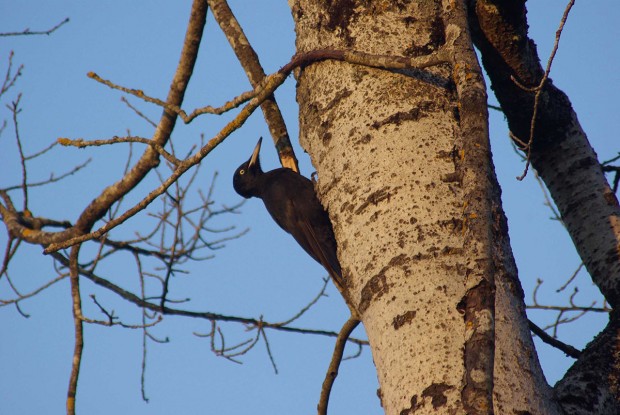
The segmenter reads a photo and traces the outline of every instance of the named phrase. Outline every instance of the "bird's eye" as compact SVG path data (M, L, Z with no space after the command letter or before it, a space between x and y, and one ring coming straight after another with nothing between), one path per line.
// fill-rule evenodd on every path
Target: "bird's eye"
M243 170L242 168L239 172L240 175L243 175L245 172L244 168Z

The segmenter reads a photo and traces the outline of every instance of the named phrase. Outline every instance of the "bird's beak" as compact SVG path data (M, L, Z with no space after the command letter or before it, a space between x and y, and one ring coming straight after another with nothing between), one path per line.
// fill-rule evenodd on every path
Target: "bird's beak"
M248 167L250 168L254 166L257 162L259 159L259 155L262 141L262 137L260 137L256 146L249 161Z

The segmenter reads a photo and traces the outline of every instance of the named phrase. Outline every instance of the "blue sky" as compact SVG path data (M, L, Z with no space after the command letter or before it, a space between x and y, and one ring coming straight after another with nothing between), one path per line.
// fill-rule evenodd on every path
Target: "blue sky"
M189 13L190 1L80 1L18 1L0 2L0 32L48 29L68 16L72 20L51 36L0 37L0 70L5 70L10 50L15 51L14 64L24 64L24 72L16 87L6 95L0 109L0 121L7 118L9 126L0 137L0 188L19 183L19 166L10 113L4 105L21 93L20 133L26 153L32 153L61 137L95 139L130 134L150 137L153 129L119 100L122 95L85 77L92 70L104 78L164 99L177 62ZM244 357L240 365L212 355L208 341L192 334L209 330L208 322L169 317L151 331L170 343L148 345L146 391L151 403L143 403L140 395L141 331L86 325L85 351L77 402L79 413L190 414L206 413L235 414L250 410L259 413L314 412L334 339L276 332L266 333L280 374L275 375L262 342ZM221 217L212 225L251 229L245 237L230 242L210 260L186 266L189 273L174 279L173 296L193 299L187 308L283 321L316 296L325 273L274 224L258 200L248 201L241 209L241 214ZM31 317L24 320L13 307L0 308L0 325L4 332L0 346L0 412L14 414L63 413L73 345L73 334L68 281L63 281L21 306ZM618 48L620 8L614 0L578 2L571 12L551 74L555 84L567 93L601 161L613 157L620 149L617 138L620 125L616 112L620 61ZM554 292L580 263L568 236L543 205L543 196L531 173L523 183L515 180L524 166L509 144L503 115L492 111L490 122L493 151L510 228L511 241L528 300L537 278L545 279L541 295L549 304L563 304L566 296ZM111 148L59 148L29 165L29 177L34 181L57 175L92 157L87 169L61 183L30 191L30 207L34 214L72 220L103 187L121 177L128 149L122 145ZM210 104L217 105L250 88L217 24L209 17L198 61L183 108L190 109ZM231 1L231 5L268 72L276 71L294 55L293 23L286 2L269 0L258 2ZM233 170L248 157L258 137L269 133L259 111L202 163L198 186L206 191L215 172L219 172L214 194L216 205L232 205L240 201L230 185ZM330 402L330 413L382 413L376 397L376 377L369 350L364 350L360 358L344 362ZM528 2L530 33L545 61L551 50L565 1L534 0ZM27 293L55 276L50 259L41 255L41 248L25 246L9 271L19 289ZM295 324L302 327L338 330L348 313L331 284L326 297ZM188 126L179 123L173 139L178 149L188 149L204 135L209 139L231 118L210 116L198 119ZM139 323L140 311L85 281L82 286L86 314L93 318L102 318L87 296L92 293L128 323ZM582 348L603 325L605 317L589 316L560 330L560 339ZM539 344L539 354L549 381L554 383L572 362L560 352ZM292 78L276 93L292 137L297 137L297 109ZM135 263L125 258L98 270L121 285L137 289ZM580 304L587 305L598 293L584 272L578 278ZM134 218L113 234L120 238L148 228L148 219ZM223 326L228 340L250 338L254 333L232 324ZM127 209L157 184L152 178L137 188L137 193L124 202ZM156 121L162 110L129 97L130 102ZM262 163L265 168L277 167L275 151L263 145ZM309 175L314 170L294 139L303 174ZM550 323L555 315L538 311L529 315L541 326ZM12 296L5 278L0 283L0 299ZM4 247L7 235L0 231L0 246ZM363 338L363 328L355 333Z

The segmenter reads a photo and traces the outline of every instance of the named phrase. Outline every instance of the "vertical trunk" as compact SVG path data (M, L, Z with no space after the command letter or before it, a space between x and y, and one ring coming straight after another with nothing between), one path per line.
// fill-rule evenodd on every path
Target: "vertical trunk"
M319 175L318 192L332 219L339 244L339 255L350 298L359 310L369 338L379 379L382 404L387 414L454 412L475 414L524 412L554 413L523 313L522 294L511 255L488 143L485 88L470 40L462 2L446 1L368 3L364 2L291 0L299 53L320 49L343 49L383 55L422 56L449 47L455 63L423 70L389 71L331 61L311 65L297 73L301 143L310 155Z
M590 145L567 96L548 79L542 91L538 108L532 146L529 150L532 165L538 172L552 195L568 231L593 280L611 305L617 307L620 297L620 210L617 199L607 183L595 153ZM476 43L482 54L482 59L497 97L506 115L511 131L523 141L528 141L533 113L534 93L520 88L511 77L528 86L538 85L544 74L534 42L528 38L525 1L470 0L470 18ZM620 414L620 391L617 374L620 369L618 334L620 325L617 313L612 313L609 324L586 349L579 359L554 389L564 410L571 414Z
M614 308L620 300L620 251L617 246L620 235L620 207L602 172L596 154L590 145L567 96L552 83L550 78L542 91L536 118L533 144L530 150L532 165L542 177L560 212L569 233L588 271L607 300ZM492 82L492 86L506 116L511 132L522 140L528 143L533 112L534 92L522 90L512 78L524 85L533 87L539 84L544 73L534 42L528 39L525 0L509 2L494 0L469 1L472 5L470 19L474 28L476 44L481 51L483 63Z

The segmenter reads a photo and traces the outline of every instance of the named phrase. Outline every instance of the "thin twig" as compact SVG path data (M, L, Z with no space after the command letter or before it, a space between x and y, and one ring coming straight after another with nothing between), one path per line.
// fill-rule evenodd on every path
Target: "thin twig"
M59 143L57 141L53 141L51 144L39 151L30 155L25 157L26 160L29 160L34 159L48 152L49 151Z
M50 29L43 31L32 31L28 28L27 28L20 32L10 32L0 33L0 37L16 36L27 35L50 35L62 26L70 21L68 17Z
M69 261L71 288L71 294L73 306L74 334L74 350L66 403L67 415L75 415L75 404L80 368L84 343L83 330L83 324L81 304L81 298L79 284L79 272L78 257L81 246L79 244L72 247L70 253Z
M124 87L113 82L102 78L94 72L90 72L86 75L92 79L113 89L121 91L134 96L148 102L164 108L176 114L187 124L197 117L204 114L209 114L220 115L238 107L253 98L256 94L256 90L244 92L238 96L219 107L206 106L201 108L196 109L189 115L181 108L177 105L172 104L144 93L144 91L137 89Z
M584 262L581 262L579 266L577 268L565 283L559 288L555 291L558 293L562 291L567 288L568 285L576 278L580 271L584 266Z
M293 316L289 319L279 324L284 326L288 325L299 318L313 306L317 303L319 299L325 295L326 288L329 281L329 277L324 279L324 283L319 292L309 303Z
M611 312L611 308L604 307L584 306L565 306L543 305L526 305L527 309L535 310L539 310L556 311L563 313L570 312L581 312L579 313L590 312L605 313L609 314Z
M85 322L93 324L97 324L110 327L113 326L120 326L124 328L133 329L144 329L152 327L160 323L164 318L160 315L152 322L148 323L144 322L143 324L127 324L120 321L118 317L114 315L114 311L109 311L100 304L93 293L90 296L94 303L99 309L107 318L107 320L96 320L87 318L83 316L82 319Z
M2 265L0 269L0 280L2 277L4 275L8 268L9 263L19 247L22 241L13 237L10 234L7 240L7 244L5 249L5 253L3 257ZM16 240L16 244L14 246L13 244Z
M351 316L345 323L339 333L334 348L333 355L324 380L321 391L320 399L317 407L319 415L326 415L331 391L335 380L338 374L339 368L347 341L350 335L360 322L356 317Z
M22 171L22 181L20 186L22 190L23 198L23 206L22 210L27 212L28 208L28 198L27 175L26 162L19 132L18 114L21 112L19 105L22 96L21 92L15 101L12 102L11 106L8 106L12 113L12 117L17 145L20 158L20 163Z
M139 116L152 126L156 128L157 124L149 118L143 113L134 106L123 96L122 98L121 96L121 101L123 102Z
M53 172L48 179L36 182L28 183L25 186L29 188L42 186L60 181L67 177L71 176L78 172L82 169L86 167L93 159L89 158L84 162L76 166L70 170L56 177ZM16 185L8 187L1 189L5 191L10 191L15 190L21 188L21 185Z
M561 35L569 13L575 2L575 0L570 0L564 11L560 24L556 32L554 45L550 56L548 60L545 72L538 86L532 88L528 88L522 85L513 77L511 77L515 84L523 89L531 92L535 92L533 111L530 127L530 134L527 146L527 150L526 165L522 174L523 175L517 177L517 180L522 181L525 177L529 168L533 142L534 138L534 133L539 103L543 88L549 76L552 64L558 49Z
M109 145L119 143L140 143L148 145L155 150L173 165L178 166L182 162L168 152L160 145L153 141L153 140L141 137L133 136L121 137L115 136L110 139L89 140L85 140L81 138L77 139L62 138L58 138L57 142L64 146L72 146L80 148L91 146L98 146Z
M528 319L529 329L535 334L544 342L564 352L568 356L576 359L579 358L582 352L574 347L562 342L546 333L544 330Z
M28 293L19 293L17 298L11 299L0 299L0 307L2 307L11 304L17 304L22 301L29 298L35 296L46 289L50 287L54 284L67 277L69 275L65 273L66 274L60 274L55 278L40 286L32 291Z
M270 345L265 332L262 328L259 330L265 343L266 350L270 361L274 370L275 374L278 374L277 364L276 366L275 360L271 351Z
M280 331L303 334L308 334L332 337L337 337L339 333L332 331L301 328L297 327L283 326L279 322L273 323L267 322L252 318L224 315L211 312L202 312L178 309L167 307L161 308L159 304L152 303L140 297L85 269L80 268L80 274L94 283L107 289L115 293L126 300L142 308L161 313L164 315L173 315L205 319L211 321L218 321L240 323L252 326L262 325L262 327ZM62 264L66 266L69 260L60 253L53 253L52 256ZM355 344L367 346L369 341L355 338L349 338L348 341Z
M146 385L145 387L146 379L147 353L147 347L148 333L146 323L147 316L146 309L142 308L142 323L143 327L142 338L142 351L141 374L141 378L140 382L141 386L141 394L143 401L148 403L149 399L146 395ZM140 294L143 301L145 297L145 291L144 276L142 268L142 263L140 257L136 252L133 255L136 262L140 283Z
M22 74L24 68L23 64L19 66L14 74L12 74L13 59L14 55L14 51L11 51L9 54L7 69L5 74L5 78L1 87L0 88L0 97L5 93L12 87L14 86L17 80Z

